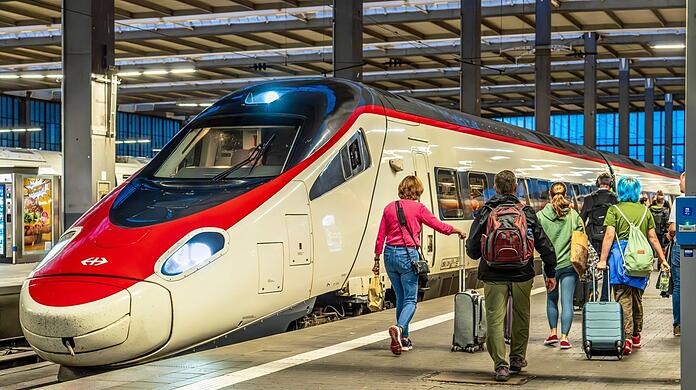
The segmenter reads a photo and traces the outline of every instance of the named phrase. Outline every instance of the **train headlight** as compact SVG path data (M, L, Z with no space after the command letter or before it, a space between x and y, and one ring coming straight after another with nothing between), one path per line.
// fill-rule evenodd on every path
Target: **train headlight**
M263 91L265 92L256 93L250 92L245 99L245 103L250 105L263 104L269 104L274 102L279 99L280 99L281 95L279 92L273 91Z
M163 276L168 277L182 277L191 272L205 265L220 255L225 247L225 237L221 232L206 231L197 233L183 242L183 244L175 245L177 249L161 263L160 271Z

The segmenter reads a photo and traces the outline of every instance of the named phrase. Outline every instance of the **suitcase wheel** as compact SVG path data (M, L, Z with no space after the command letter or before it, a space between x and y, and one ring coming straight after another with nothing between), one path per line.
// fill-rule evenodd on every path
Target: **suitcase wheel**
M588 360L590 360L592 359L591 346L591 341L585 341L583 347L585 353Z
M617 352L617 356L618 360L622 360L624 353L623 354L624 346L623 342L619 341L617 341L616 346Z

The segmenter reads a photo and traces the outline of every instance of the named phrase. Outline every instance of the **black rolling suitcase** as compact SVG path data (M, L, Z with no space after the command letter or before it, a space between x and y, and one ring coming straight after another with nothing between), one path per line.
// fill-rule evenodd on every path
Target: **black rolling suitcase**
M575 287L574 291L573 302L574 307L582 309L589 299L591 290L589 281L578 280Z
M454 298L454 331L451 351L464 351L472 353L484 349L487 329L485 313L485 298L475 290L465 290L465 273L463 244L463 240L460 240L459 277L459 291Z

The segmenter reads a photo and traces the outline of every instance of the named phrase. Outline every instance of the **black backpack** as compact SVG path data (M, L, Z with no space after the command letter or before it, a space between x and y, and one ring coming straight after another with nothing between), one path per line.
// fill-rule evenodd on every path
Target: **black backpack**
M665 207L658 207L652 206L649 208L654 218L656 229L656 233L661 242L662 242L667 231L668 227L669 214L669 210Z
M588 211L587 234L591 241L600 242L604 239L605 230L604 221L608 210L613 204L617 203L615 196L607 191L606 196L600 196L605 194L596 193L591 195L594 201L592 208Z

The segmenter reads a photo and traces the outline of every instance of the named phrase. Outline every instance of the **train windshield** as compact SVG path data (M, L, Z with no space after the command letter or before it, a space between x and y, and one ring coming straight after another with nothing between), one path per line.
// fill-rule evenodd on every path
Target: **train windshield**
M274 177L283 172L299 130L298 126L222 126L218 127L201 127L188 132L154 174L155 179L187 179L219 181L224 180Z

